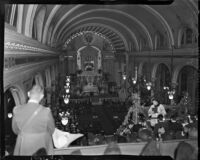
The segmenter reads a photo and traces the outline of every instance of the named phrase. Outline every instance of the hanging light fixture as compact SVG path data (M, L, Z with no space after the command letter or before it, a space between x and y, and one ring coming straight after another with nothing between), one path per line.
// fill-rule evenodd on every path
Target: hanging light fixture
M137 82L137 66L135 66L134 75L134 77L132 79L133 84L136 84ZM134 66L135 64L135 57L134 59Z
M147 88L147 90L151 90L152 84L151 82L147 82L146 84Z
M175 88L174 90L172 84L172 79L173 65L173 45L171 45L172 50L171 55L171 67L170 65L171 73L171 83L170 88L166 88L169 89L168 94L169 99L172 100L174 99L175 92Z
M137 83L137 79L135 77L133 78L132 79L133 84L136 84Z
M125 72L122 76L123 80L126 80L126 75Z
M69 99L66 95L64 98L64 103L67 104L69 103Z
M8 113L8 118L12 118L13 114L12 113Z
M70 76L66 76L66 83L64 87L65 89L66 94L64 95L63 96L65 105L66 104L70 103L69 102L69 98L71 96L69 95L70 91Z
M151 90L152 85L151 80L150 82L151 76L150 71L149 71L148 76L148 81L147 82L144 80L146 83L147 90ZM149 51L149 67L148 66L149 69L150 70L151 65L151 61L150 60L151 60L150 53Z
M171 101L174 97L175 91L174 89L170 91L168 91L168 96Z

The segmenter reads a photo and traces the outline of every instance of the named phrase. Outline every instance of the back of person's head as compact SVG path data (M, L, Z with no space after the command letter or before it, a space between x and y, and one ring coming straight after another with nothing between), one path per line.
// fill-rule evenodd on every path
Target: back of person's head
M174 160L192 160L196 158L194 158L195 150L190 144L189 144L185 142L180 142L176 148L174 154Z
M176 121L177 120L177 116L178 115L174 114L170 116L170 120Z
M43 98L44 94L44 89L41 85L37 84L33 85L32 89L28 92L28 96L30 99L33 98L40 99L41 100Z
M190 127L189 130L188 135L189 133L189 138L198 138L198 129L194 127Z
M162 114L159 114L157 118L159 122L160 121L163 121L163 117L164 118Z
M140 154L140 155L145 156L160 156L161 155L159 149L157 148L156 141L152 140L150 141L145 145Z
M147 141L151 139L152 139L152 134L151 130L150 130L146 128L145 129L141 129L138 131L138 135L141 140L143 141Z

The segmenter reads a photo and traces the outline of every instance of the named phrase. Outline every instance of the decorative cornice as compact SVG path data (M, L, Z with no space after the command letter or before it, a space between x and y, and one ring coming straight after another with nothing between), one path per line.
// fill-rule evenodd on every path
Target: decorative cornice
M31 46L17 43L13 42L6 42L4 43L4 47L5 49L18 50L28 51L37 52L42 52L46 53L55 54L55 53L54 51L46 50L44 49Z
M187 48L175 49L173 50L174 56L179 55L179 56L182 55L180 56L191 55L199 55L199 51L198 47L193 47L195 48ZM170 55L172 54L172 50L158 50L154 51L150 51L134 52L130 53L130 56L139 55L149 55L149 54L154 56L156 55L161 56Z
M6 27L5 30L4 46L5 50L12 51L18 50L23 51L27 51L36 52L53 55L59 55L59 52L56 50L43 44L38 41L31 38L27 37L22 34L18 33L15 31L11 30ZM9 53L8 51L6 54Z

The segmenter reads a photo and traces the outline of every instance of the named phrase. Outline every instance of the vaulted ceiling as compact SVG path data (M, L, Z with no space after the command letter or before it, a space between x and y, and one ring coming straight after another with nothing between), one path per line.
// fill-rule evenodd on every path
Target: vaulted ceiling
M132 4L124 5L91 5L87 4L53 5L24 5L24 15L27 14L26 18L36 16L38 11L42 8L46 11L43 24L43 31L41 42L57 48L64 45L74 34L86 31L91 31L105 36L112 44L116 51L129 51L132 45L135 51L141 50L141 43L149 50L153 50L155 45L155 36L157 33L162 34L167 43L167 49L172 45L176 46L178 42L177 36L182 26L186 26L191 28L198 33L198 0L176 0L170 5L130 5ZM31 36L32 23L26 23L25 28L25 32L27 36Z

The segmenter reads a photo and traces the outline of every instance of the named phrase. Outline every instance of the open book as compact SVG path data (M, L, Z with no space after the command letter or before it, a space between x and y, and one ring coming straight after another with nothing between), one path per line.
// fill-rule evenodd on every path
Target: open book
M52 136L53 138L53 142L55 147L59 149L61 148L65 148L69 146L72 142L79 138L83 136L84 135L79 133L75 134L70 134L72 133L62 131L56 128L55 129L55 130Z

